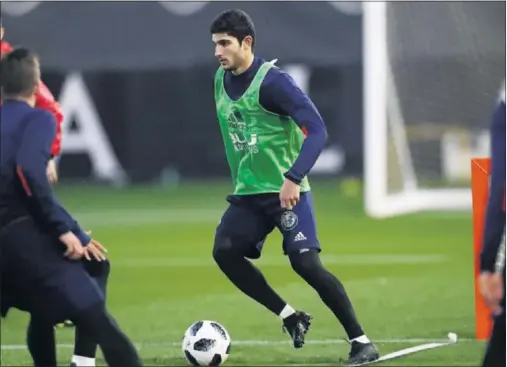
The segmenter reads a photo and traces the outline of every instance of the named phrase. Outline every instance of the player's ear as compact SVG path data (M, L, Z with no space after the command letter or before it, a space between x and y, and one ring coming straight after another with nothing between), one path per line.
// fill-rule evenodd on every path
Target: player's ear
M253 41L253 38L251 36L247 36L243 39L242 44L242 45L245 50L250 49L251 49Z
M38 89L38 86L34 86L36 87L33 87L31 91L30 92L30 93L29 97L34 99L35 101Z

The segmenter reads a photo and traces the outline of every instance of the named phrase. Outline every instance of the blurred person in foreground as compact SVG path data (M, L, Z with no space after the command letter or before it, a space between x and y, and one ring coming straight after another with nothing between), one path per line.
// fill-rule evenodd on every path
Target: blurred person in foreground
M63 113L60 106L46 85L40 80L36 90L35 108L38 108L49 111L54 117L56 122L56 133L51 146L51 156L47 166L47 177L50 182L54 184L58 181L58 177L56 165L56 159L61 153ZM75 339L74 352L71 361L71 366L94 366L97 348L97 344L90 339L80 328L75 329ZM100 262L93 258L84 262L84 266L89 273L96 281L104 295L106 295L108 281L110 273L110 263L107 258ZM47 329L48 325L41 324L35 319L31 319L29 329L30 333L42 335L48 335L50 331L42 329ZM0 20L0 44L1 58L13 50L13 48L4 38L4 29L1 25L1 17ZM57 324L58 327L70 327L75 325L69 320Z
M55 117L47 111L35 108L36 92L40 83L40 70L38 58L29 50L20 47L8 53L0 60L0 78L3 104L0 108L1 117L0 134L0 266L1 275L0 314L5 318L11 306L30 313L31 319L27 334L27 344L35 366L57 366L55 335L53 325L66 319L72 320L78 329L101 348L109 366L140 366L141 362L133 345L106 310L104 295L86 269L82 259L101 261L105 259L103 247L89 236L60 204L52 192L46 171L56 130Z
M365 334L356 317L354 309L342 283L322 264L319 254L321 249L317 234L313 202L307 175L325 146L327 133L323 120L309 97L301 91L290 76L270 62L255 56L253 51L256 39L254 24L248 15L240 10L229 10L220 14L211 24L210 31L215 48L215 56L221 64L215 74L214 89L216 110L234 185L234 193L226 198L230 204L222 217L215 234L213 257L220 269L238 289L268 309L282 320L284 329L290 336L295 348L302 348L312 318L308 313L295 310L272 289L261 272L249 259L259 259L266 237L277 227L283 237L283 252L287 255L292 267L316 292L337 318L347 333L351 346L347 362L353 364L376 360L379 356L375 347Z
M505 275L505 256L506 196L506 123L505 82L500 93L500 97L493 114L490 127L491 151L490 155L491 161L491 168L489 194L487 205L483 239L483 247L480 257L480 286L482 295L486 303L493 312L494 321L493 328L482 363L483 367L505 366L506 356Z

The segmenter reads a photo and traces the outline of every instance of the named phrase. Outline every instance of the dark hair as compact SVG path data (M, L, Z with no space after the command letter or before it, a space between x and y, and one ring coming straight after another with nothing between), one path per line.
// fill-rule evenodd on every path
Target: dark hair
M253 40L252 43L252 49L255 41L255 28L253 22L248 14L241 10L237 9L233 9L222 12L215 18L210 27L211 34L221 33L225 33L237 39L240 45L246 36L251 36Z
M16 97L18 96L27 97L31 95L37 86L40 78L40 73L37 62L38 58L36 54L25 48L16 48L1 58L0 65L0 80L2 92L5 96Z

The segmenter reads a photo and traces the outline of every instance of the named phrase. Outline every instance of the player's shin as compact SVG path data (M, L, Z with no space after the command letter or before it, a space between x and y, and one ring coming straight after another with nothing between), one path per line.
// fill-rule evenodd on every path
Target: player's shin
M289 255L290 261L293 268L319 295L323 301L335 315L343 326L350 340L353 340L365 343L369 343L368 339L365 335L357 319L351 302L342 283L324 267L320 260L318 252L312 250L300 253L299 251Z
M314 250L304 251L305 252L298 251L289 255L290 261L293 268L307 283L315 289L323 301L336 316L344 328L351 342L351 348L347 362L347 364L353 365L377 360L379 355L375 347L366 336L357 320L353 307L342 283L324 267L320 260L318 252Z
M54 326L42 319L37 318L32 315L27 330L27 345L35 367L57 366L57 362Z
M213 258L222 271L235 286L248 296L264 306L279 317L284 311L289 317L291 308L287 308L287 304L270 286L260 270L249 261L239 252L234 250L228 238L216 238L213 253Z
M71 366L81 367L82 366L95 366L95 360L97 348L97 342L80 327L76 327L75 332L74 354L71 361ZM108 260L105 261L101 262L93 261L85 262L85 267L87 271L95 280L106 299L107 286L110 270L110 264Z
M99 303L83 311L72 319L76 326L82 328L84 332L93 337L95 342L99 345L108 366L113 367L138 367L142 366L141 360L134 346L127 336L123 332L119 327L114 319L110 316L105 308L104 304Z

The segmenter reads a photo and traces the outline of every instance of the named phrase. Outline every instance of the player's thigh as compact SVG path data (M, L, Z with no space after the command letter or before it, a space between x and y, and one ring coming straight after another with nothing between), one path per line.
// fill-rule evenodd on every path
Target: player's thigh
M266 237L273 229L273 225L262 216L262 213L248 205L242 204L231 203L224 213L216 230L214 249L214 254L232 251L250 258L256 258L260 257L264 241Z
M108 278L111 270L111 265L109 259L99 261L93 258L90 260L83 260L83 265L85 269L90 276L94 278Z
M274 220L283 237L283 250L285 254L289 254L304 251L307 249L316 249L320 251L320 245L317 234L316 220L311 192L308 192L301 195L300 200L296 206L291 210L287 210L280 207L273 216Z
M96 284L87 273L81 261L71 261L63 257L63 246L56 240L41 231L30 219L16 224L2 233L1 239L2 243L2 295L6 293L9 303L1 305L4 310L13 307L30 312L53 323L64 320L84 309L94 304L103 302L103 297Z
M488 342L485 355L483 360L482 367L495 367L499 365L498 362L501 361L505 361L506 355L506 321L505 312L501 315L495 317L493 328L490 339Z
M21 286L26 286L50 275L55 272L54 265L56 258L63 259L63 244L50 246L48 244L48 236L42 233L30 218L24 218L10 224L0 233L0 238L2 249L2 268L3 282L12 289Z

